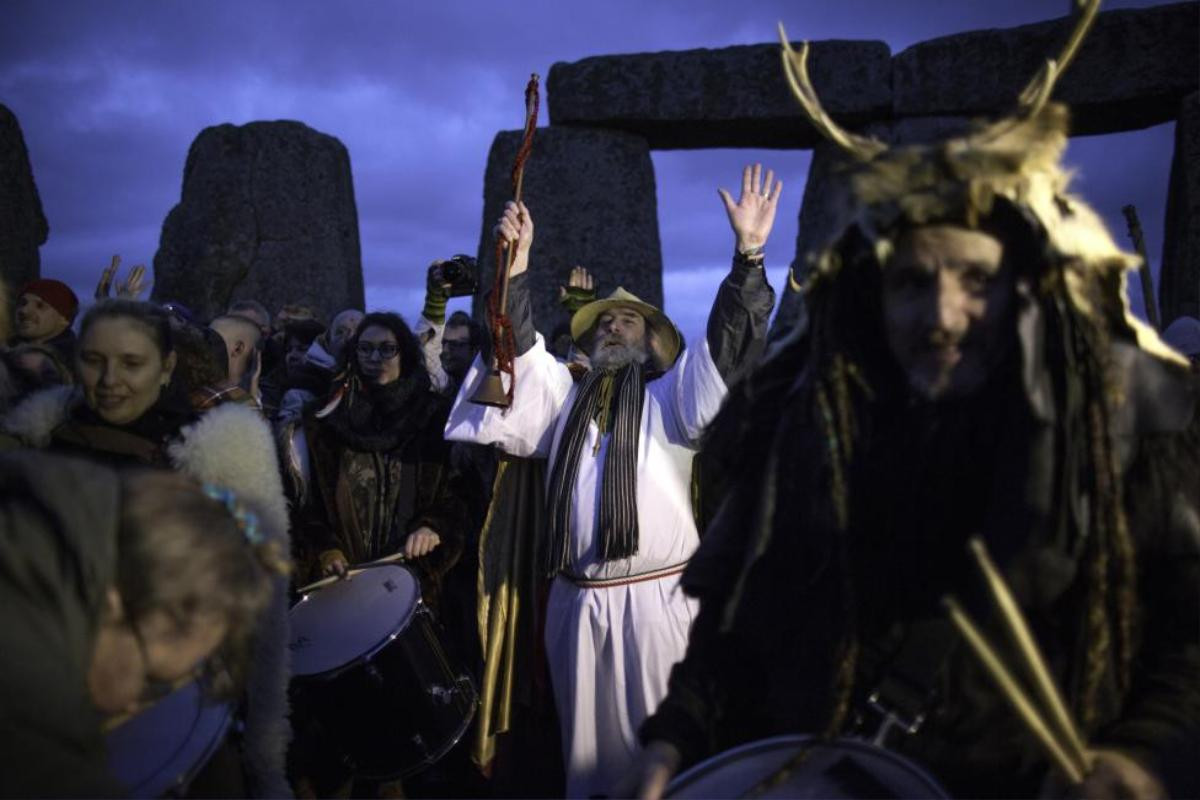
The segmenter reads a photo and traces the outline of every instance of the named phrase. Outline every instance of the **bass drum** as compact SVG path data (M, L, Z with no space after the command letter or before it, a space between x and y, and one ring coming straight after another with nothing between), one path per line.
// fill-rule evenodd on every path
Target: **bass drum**
M439 628L420 598L420 583L408 568L391 564L371 567L304 596L290 612L293 696L316 749L336 754L342 765L361 779L396 779L418 772L444 756L464 735L475 713L477 694L468 670L452 661L442 644Z
M949 798L944 789L925 771L901 756L860 740L843 738L828 743L807 735L787 735L756 741L727 751L700 763L676 777L665 794L670 798L734 798L752 796L771 798L823 798L841 800L860 800L864 798ZM807 758L780 784L761 794L751 794L758 786L772 776L803 749L808 749Z
M188 785L221 745L230 726L232 715L231 705L209 701L195 682L185 685L118 725L106 734L110 770L132 798L155 798L169 795L178 796L186 792Z

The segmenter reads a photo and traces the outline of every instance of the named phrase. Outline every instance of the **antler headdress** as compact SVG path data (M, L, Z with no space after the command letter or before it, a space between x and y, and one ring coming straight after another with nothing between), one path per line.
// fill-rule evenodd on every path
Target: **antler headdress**
M1138 258L1119 249L1099 216L1082 199L1067 193L1071 175L1060 165L1069 129L1067 108L1049 101L1056 83L1074 57L1099 12L1100 0L1076 0L1075 24L1057 58L1048 58L1017 97L1016 107L1001 119L974 123L968 132L934 143L891 146L877 138L845 131L823 108L808 73L808 42L793 49L780 23L781 59L787 83L815 128L845 155L840 167L848 197L842 205L845 218L834 229L830 240L809 257L812 282L833 274L841 266L837 246L851 227L857 227L873 245L881 261L891 252L892 238L901 226L952 220L973 228L992 212L995 201L1001 197L1035 219L1044 231L1051 255L1066 265L1065 282L1071 301L1084 313L1095 313L1086 285L1099 277L1119 275L1125 323L1134 331L1140 346L1161 356L1178 360L1152 330L1129 311L1123 274L1139 264ZM792 279L793 288L805 288Z

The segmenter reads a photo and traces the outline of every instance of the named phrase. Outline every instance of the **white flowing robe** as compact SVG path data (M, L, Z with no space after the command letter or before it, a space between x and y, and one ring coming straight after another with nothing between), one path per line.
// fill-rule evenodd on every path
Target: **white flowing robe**
M554 580L548 603L545 642L561 727L569 798L608 793L632 766L639 747L637 729L665 696L671 667L684 656L698 602L683 595L678 575L608 588L584 588L561 576ZM592 455L600 431L594 421L590 424L572 497L571 574L588 579L608 579L636 575L685 563L699 544L690 498L692 463L700 435L719 409L728 391L710 353L706 338L683 353L670 370L647 384L638 444L637 485L639 544L635 557L607 562L598 561L596 531L604 460L610 434L603 435L598 453ZM540 334L532 348L516 359L514 403L507 411L468 402L485 368L477 358L463 385L446 426L446 439L493 445L514 456L550 458L551 464L577 390L568 368L547 352Z

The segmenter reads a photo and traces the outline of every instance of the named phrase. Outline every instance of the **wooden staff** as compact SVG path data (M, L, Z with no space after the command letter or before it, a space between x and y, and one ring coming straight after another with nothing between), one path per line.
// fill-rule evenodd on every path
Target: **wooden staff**
M471 398L472 403L503 408L510 407L515 380L515 342L511 322L506 313L510 271L517 254L518 242L508 243L498 239L495 252L496 274L488 305L488 314L492 339L492 368ZM538 89L539 77L535 72L529 80L525 92L526 117L523 138L516 157L512 174L513 200L519 204L522 196L524 167L531 151L537 120L539 97ZM509 388L505 391L501 377L503 372L510 376Z
M1158 311L1150 267L1146 252L1143 231L1134 205L1129 204L1122 207L1122 212L1126 219L1128 228L1128 233L1141 260L1141 264L1138 270L1147 317L1151 325L1157 330L1161 330L1161 322Z

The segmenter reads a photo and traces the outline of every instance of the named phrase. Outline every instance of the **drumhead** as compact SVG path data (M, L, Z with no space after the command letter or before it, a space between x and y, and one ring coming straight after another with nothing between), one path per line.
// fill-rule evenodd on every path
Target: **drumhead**
M409 624L420 600L420 586L412 572L405 567L389 564L371 568L303 596L292 608L290 614L291 639L289 643L293 676L310 677L338 671L372 655Z
M843 738L830 742L820 742L808 735L787 735L757 741L726 751L698 764L676 777L669 785L666 798L718 798L745 797L765 779L772 775L803 747L811 747L808 758L789 778L760 797L853 799L872 797L908 798L948 798L946 792L925 770L899 755L861 740Z
M183 789L207 762L223 741L233 715L229 704L209 702L194 682L182 687L113 729L106 736L110 769L118 781L128 789L130 798L155 798Z

